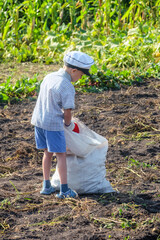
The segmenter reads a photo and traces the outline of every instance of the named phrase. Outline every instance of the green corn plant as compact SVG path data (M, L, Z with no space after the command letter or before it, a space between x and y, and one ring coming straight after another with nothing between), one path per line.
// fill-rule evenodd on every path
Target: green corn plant
M48 22L50 21L51 23L51 28L55 30L58 29L59 23L59 13L61 6L61 4L56 1L43 1L43 2L39 9L40 13L40 25L41 29L45 32L49 30Z
M103 7L104 13L104 22L106 29L108 35L110 33L111 19L111 0L106 0L104 3Z
M123 15L121 20L125 20L124 19L130 24L130 28L134 27L137 21L140 22L142 22L151 21L155 23L158 21L159 21L159 17L160 13L156 10L158 10L160 6L160 4L159 0L155 1L154 1L154 5L153 2L153 1L145 0L141 1L135 0L131 0L130 5L127 11Z
M1 21L2 23L0 27L1 28L2 36L2 40L5 40L7 37L12 35L12 33L15 37L14 38L17 46L19 42L18 36L19 24L19 10L21 6L17 4L16 6L16 1L13 5L13 2L10 3L10 1L5 1L1 7L0 6L1 17Z
M72 0L70 0L68 1L69 5L69 11L70 15L71 29L73 30L75 28L76 20L76 1Z
M25 20L25 24L26 30L24 34L25 38L25 40L29 42L33 40L31 39L35 39L34 38L35 29L37 29L37 34L39 34L39 30L41 30L37 27L40 27L36 25L38 17L39 17L39 10L37 8L38 0L34 1L30 0L32 1L24 1L23 4L23 9Z
M82 0L81 0L81 4L82 2L80 17L81 15L81 28L85 30L86 30L88 22L88 18L89 6L87 2L88 1Z

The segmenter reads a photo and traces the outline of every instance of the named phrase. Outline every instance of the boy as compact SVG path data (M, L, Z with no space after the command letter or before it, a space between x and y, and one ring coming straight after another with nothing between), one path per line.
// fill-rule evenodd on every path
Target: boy
M43 185L42 189L40 193L48 195L56 191L51 185L50 180L51 158L55 152L57 161L60 180L60 193L55 196L61 198L65 198L70 197L74 198L78 195L76 192L68 187L67 180L66 150L66 145L64 133L64 125L72 131L79 133L79 129L77 124L71 121L72 118L71 111L75 107L74 102L75 94L75 90L71 82L75 82L81 78L83 74L90 75L89 71L90 67L94 64L94 60L86 54L78 51L74 51L67 53L64 57L64 67L55 72L47 75L42 82L38 98L33 113L31 122L35 127L35 135L36 145L38 149L44 149L44 153L42 162L43 176Z

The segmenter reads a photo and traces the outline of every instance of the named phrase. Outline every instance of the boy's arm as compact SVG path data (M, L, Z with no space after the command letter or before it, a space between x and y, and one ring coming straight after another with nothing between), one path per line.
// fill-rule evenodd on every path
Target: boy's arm
M71 121L72 118L71 109L65 109L64 112L64 123L66 127L75 132L77 133L81 132L79 130L78 124L77 126L77 123Z
M64 121L65 125L70 125L72 116L71 111L71 109L64 109Z

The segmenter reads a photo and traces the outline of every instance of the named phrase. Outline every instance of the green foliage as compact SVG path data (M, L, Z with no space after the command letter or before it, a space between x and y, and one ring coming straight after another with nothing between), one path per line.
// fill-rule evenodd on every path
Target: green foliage
M129 167L145 168L151 168L152 166L150 164L143 162L142 163L137 160L136 160L132 158L130 158L128 162Z
M0 61L12 61L23 62L27 61L38 62L43 62L47 64L54 63L61 63L65 52L71 50L78 50L86 52L95 59L96 69L93 69L94 76L89 79L84 77L77 83L77 87L84 91L97 92L111 88L119 89L123 84L130 85L134 82L140 82L147 77L160 77L160 26L160 0L153 1L143 0L139 2L135 0L128 1L124 0L103 1L95 0L82 0L78 1L68 0L62 1L46 0L16 1L6 0L0 3L0 19L1 23L0 28ZM5 95L4 99L8 99Z
M121 224L122 229L123 228L127 228L134 229L137 227L137 223L135 221L129 220L125 218L121 218L122 223ZM125 238L126 240L130 238Z
M12 103L16 101L18 101L24 98L35 95L37 91L38 92L39 91L40 83L37 79L37 78L36 74L33 79L25 78L20 79L19 81L18 79L14 85L11 81L11 77L9 77L5 83L0 84L0 104L3 103Z
M84 76L78 81L74 84L76 88L77 88L82 91L87 92L99 92L107 90L111 88L112 89L120 89L120 85L121 81L116 75L116 72L113 72L108 69L105 72L103 71L98 70L95 74L88 78L89 77Z

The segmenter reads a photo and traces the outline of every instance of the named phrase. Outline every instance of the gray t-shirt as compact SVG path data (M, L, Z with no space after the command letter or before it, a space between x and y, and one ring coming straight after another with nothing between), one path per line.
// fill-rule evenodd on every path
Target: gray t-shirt
M63 108L64 109L74 109L75 105L74 100L75 102L75 91L74 87L71 82L71 77L65 70L61 68L59 71L48 74L44 79L41 85L40 90L36 104L35 108L34 109L32 117L31 122L33 125L49 131L60 131L64 130L63 122L64 116Z

